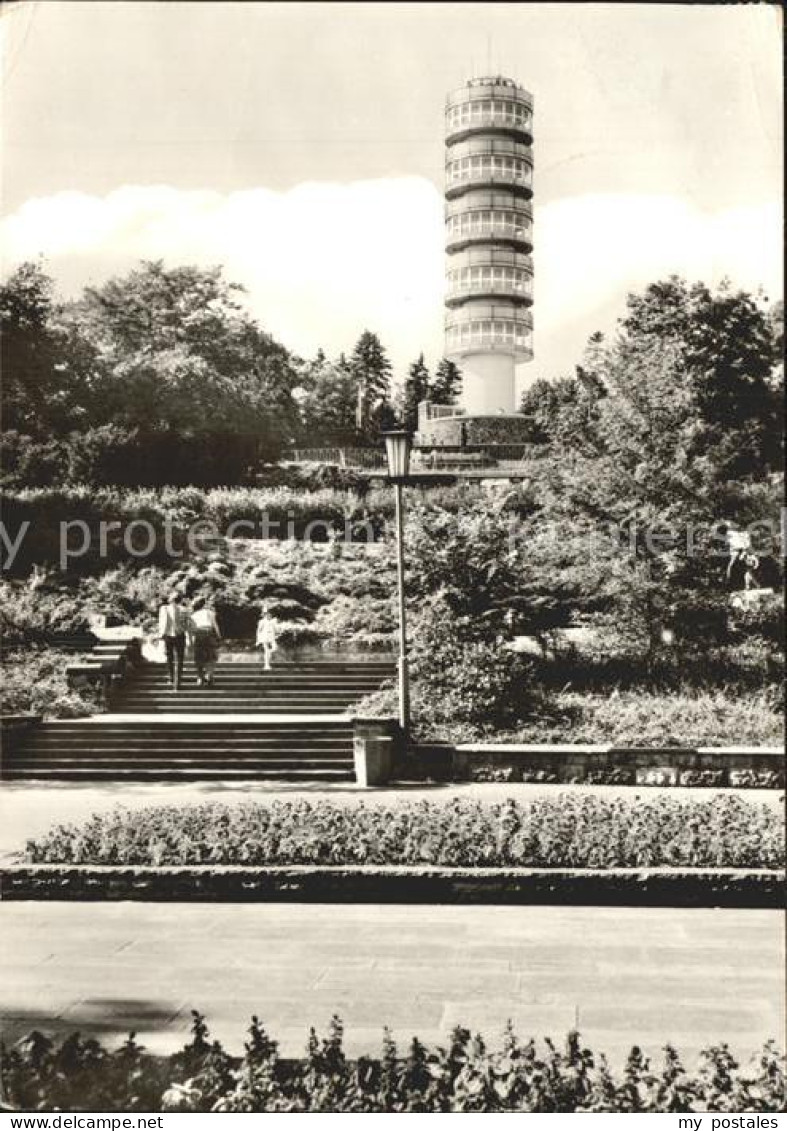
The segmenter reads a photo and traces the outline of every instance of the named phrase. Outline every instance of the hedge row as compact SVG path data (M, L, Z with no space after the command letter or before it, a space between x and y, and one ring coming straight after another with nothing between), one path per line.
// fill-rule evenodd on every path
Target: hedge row
M191 807L163 806L96 814L82 824L59 826L27 844L27 863L122 865L230 864L235 865L433 865L447 867L626 868L677 867L700 868L782 868L784 863L783 825L779 814L767 805L729 794L700 799L609 797L561 792L553 796L493 803L455 798L448 802L419 801L393 807L303 800L229 805L214 803Z
M455 1027L446 1047L428 1047L414 1037L406 1054L401 1055L389 1030L384 1030L380 1056L349 1059L344 1051L342 1022L335 1016L322 1040L312 1027L302 1059L282 1060L277 1045L254 1016L241 1059L230 1056L219 1042L212 1042L203 1016L194 1011L191 1041L167 1059L148 1057L133 1035L114 1053L96 1041L73 1034L57 1045L37 1031L3 1054L1 1072L6 1108L28 1111L173 1112L645 1112L781 1112L785 1097L785 1058L770 1040L746 1067L739 1064L725 1043L702 1050L695 1070L687 1072L675 1048L666 1044L661 1065L653 1066L638 1046L632 1047L622 1071L611 1072L605 1057L584 1046L578 1033L572 1031L560 1048L552 1040L521 1042L509 1024L500 1050L492 1051L466 1028Z
M333 538L366 544L380 538L394 509L390 491L377 490L364 499L352 492L328 488L307 492L287 487L192 489L155 489L91 488L82 486L20 491L3 496L3 522L8 546L15 547L13 555L4 550L4 566L14 576L25 576L35 564L66 567L81 573L123 562L167 562L203 548L217 548L225 537L326 543Z
M97 487L115 484L142 485L176 484L209 486L217 484L242 482L262 454L275 459L280 449L262 443L257 436L226 432L192 434L163 429L152 431L106 425L43 440L13 431L0 433L0 455L2 459L2 484L9 487L33 486L52 487L66 482L90 484Z

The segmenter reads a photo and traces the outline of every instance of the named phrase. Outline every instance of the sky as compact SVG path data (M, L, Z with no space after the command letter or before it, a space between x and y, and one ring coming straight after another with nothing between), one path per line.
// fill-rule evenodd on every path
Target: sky
M227 278L245 284L249 308L264 327L301 356L349 351L363 328L379 333L400 377L421 350L431 365L442 355L444 102L447 91L488 72L510 75L534 94L535 360L519 369L519 383L571 374L592 331L612 332L629 293L673 272L711 284L723 278L776 299L782 295L782 98L780 9L771 4L245 3L127 0L15 0L3 11L2 271L40 254L66 297L133 266L141 258L162 258L168 263L223 264Z

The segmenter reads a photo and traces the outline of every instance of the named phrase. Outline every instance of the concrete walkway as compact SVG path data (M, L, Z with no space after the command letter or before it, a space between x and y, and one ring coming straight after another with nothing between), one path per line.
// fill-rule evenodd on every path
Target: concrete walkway
M58 1032L78 1030L115 1042L131 1029L151 1051L177 1048L187 1034L191 1007L207 1013L213 1035L238 1052L250 1015L256 1011L288 1055L302 1052L311 1023L323 1032L332 1013L338 1011L346 1025L349 1052L378 1051L382 1026L391 1025L402 1048L414 1033L429 1041L442 1042L458 1022L480 1032L495 1046L509 1017L522 1035L562 1036L577 1024L587 1042L619 1064L633 1042L658 1059L665 1040L674 1042L690 1065L701 1046L725 1041L745 1059L768 1037L782 1038L784 1010L784 935L780 912L649 909L417 906L4 903L0 908L1 1007L5 1040L13 1040L34 1028Z

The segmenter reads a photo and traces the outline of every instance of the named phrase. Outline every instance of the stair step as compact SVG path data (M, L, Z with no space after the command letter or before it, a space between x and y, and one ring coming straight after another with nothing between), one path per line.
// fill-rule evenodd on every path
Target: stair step
M360 696L373 693L380 689L377 683L350 685L331 684L239 683L221 683L207 687L185 680L180 686L180 694L201 694L211 697L221 697L227 695L248 695L253 696L277 694L277 695L330 694L347 697ZM145 685L135 680L124 684L122 693L142 695L171 694L171 689L169 683L162 681Z
M177 733L210 736L214 734L228 737L236 733L244 736L252 733L269 735L278 734L291 736L302 732L315 737L323 735L351 734L353 729L349 721L338 715L322 721L301 720L296 717L285 721L279 716L269 722L264 715L258 717L235 716L231 721L202 721L194 718L176 722L152 717L139 721L128 721L110 716L102 716L109 721L85 722L80 726L66 725L51 721L28 731L28 740L44 737L61 738L65 736L76 735L90 739L101 735L112 736L164 734L173 736Z
M299 701L293 703L285 704L274 701L269 701L262 703L248 702L224 704L208 704L181 702L177 704L159 705L157 711L154 704L133 702L117 705L117 712L126 716L156 714L205 716L212 715L264 715L268 714L283 715L313 715L340 717L345 715L350 705L338 703L311 703Z
M164 690L157 693L143 694L131 691L113 696L113 703L132 702L146 703L201 702L208 704L226 702L230 704L249 702L254 703L287 702L338 703L348 704L359 701L365 697L364 692L356 695L339 693L298 692L289 694L271 691L256 694L250 693L229 693L212 695L186 689L176 692Z
M198 741L179 740L172 742L164 734L145 739L133 738L124 743L100 742L87 744L74 742L55 744L28 743L5 755L6 759L31 755L46 757L59 756L64 754L88 757L94 753L112 757L119 757L138 752L143 753L149 750L167 750L173 752L173 756L185 753L197 756L205 752L212 753L216 751L228 755L254 753L280 753L287 756L302 757L331 755L336 752L347 752L353 749L352 736L347 736L326 741L313 742L300 736L292 740L277 739L270 741L263 737L231 742L219 737Z
M298 714L302 708L310 708L313 712L325 714L343 714L353 704L347 700L269 699L256 700L250 699L208 701L182 698L176 701L166 700L128 700L116 701L115 708L117 713L121 714L133 709L140 712L159 713L169 713L174 710L201 712L209 714L215 711L227 710L249 714Z
M189 758L171 759L162 755L130 760L125 768L154 769L158 767L178 769L248 769L257 766L261 769L293 769L297 770L316 769L346 769L353 766L353 758L300 759L296 758ZM12 762L9 769L13 770L20 766L30 766L40 769L81 769L96 768L110 769L118 767L118 762L110 758L90 758L82 760L69 758L52 759L44 761L30 757L23 762Z
M293 680L326 678L339 680L359 678L366 679L379 678L393 673L395 669L360 667L356 669L340 669L328 668L300 669L296 667L275 666L266 671L263 666L259 665L218 665L213 669L218 677L242 677L268 680L279 677ZM154 665L136 665L131 668L135 675L154 678L167 676L168 668L164 663ZM186 664L181 670L196 677L197 671L195 666Z
M342 770L271 770L267 768L234 770L222 768L217 769L181 770L168 768L142 769L137 767L125 769L115 768L104 770L87 767L82 769L58 769L49 771L33 766L22 766L6 772L2 775L8 780L19 778L44 780L48 779L67 780L164 780L209 779L224 780L243 779L312 781L319 780L351 781L355 778L352 769Z
M384 677L389 673L364 671L339 673L314 671L310 672L288 671L284 669L273 669L266 672L260 667L253 669L214 669L216 679L220 681L239 679L261 682L270 682L278 680L293 682L329 681L345 683L357 681L372 682ZM130 672L136 679L161 680L168 678L168 670L163 666L154 670L142 668L132 668ZM196 668L183 668L184 674L191 678L197 679Z
M225 703L229 708L239 703L319 703L351 703L355 701L354 696L305 696L301 694L294 696L277 696L272 692L258 696L202 696L195 692L181 691L179 692L163 692L154 696L134 696L128 694L114 698L113 703L135 702L140 703L169 703L173 702L194 703L204 703L208 707L213 703ZM362 699L363 695L356 698Z
M229 743L221 739L198 742L185 741L174 743L161 736L145 741L135 740L124 744L102 743L90 744L89 748L82 744L27 744L9 757L22 756L58 757L64 755L86 757L97 755L120 758L138 754L143 755L149 751L167 750L174 756L198 756L204 753L212 754L216 752L228 756L263 753L279 753L295 757L315 757L330 756L337 752L346 752L353 748L350 739L320 743L299 743L280 741L270 743L265 740Z
M280 734L270 735L264 731L251 733L244 736L215 733L211 735L170 733L166 730L150 735L138 735L130 730L126 735L119 734L87 736L71 735L65 738L55 735L31 736L23 748L49 750L82 746L88 741L91 748L101 747L122 750L132 748L143 748L152 741L162 741L172 748L210 746L220 743L226 748L247 747L260 743L308 749L332 748L351 739L351 734L323 734L306 735L296 732L285 735Z
M213 669L220 674L241 674L265 677L284 675L294 678L321 676L340 678L356 676L377 676L395 671L395 665L334 665L328 664L309 667L292 664L274 664L266 670L263 663L218 663ZM165 662L158 663L136 662L133 670L141 674L153 674L164 673L169 669ZM195 673L197 669L195 663L186 661L182 670Z
M300 697L320 697L349 699L359 699L376 692L380 689L376 684L365 687L346 687L303 685L293 687L282 685L255 686L237 685L224 685L208 688L186 683L181 685L177 693L183 696L202 697L209 699L234 698L252 698L275 697L279 698ZM148 687L144 687L135 683L124 685L115 691L116 697L130 696L139 698L156 697L168 697L174 694L169 684L159 684Z
M61 740L43 741L32 739L24 744L24 749L39 749L43 751L51 751L67 748L72 749L99 748L119 751L144 748L152 743L162 743L173 749L198 749L202 747L214 747L219 744L226 749L247 748L263 745L269 748L285 748L303 750L331 749L345 745L351 740L351 736L308 736L296 734L289 736L250 735L245 738L230 738L220 735L207 736L199 738L177 735L170 738L165 732L158 735L97 738L87 743L78 737L65 741Z
M378 689L311 688L305 687L292 688L266 687L238 687L204 688L187 685L181 685L177 692L166 685L145 689L130 685L116 693L117 698L160 698L168 699L175 695L188 698L202 698L208 700L274 698L278 699L297 698L319 698L348 700L362 697Z
M271 700L262 702L247 701L224 703L206 703L183 701L177 704L169 704L143 703L136 701L122 703L115 706L119 714L206 714L290 714L343 715L351 705L343 702L330 702L288 701L287 703Z
M115 712L121 714L133 711L142 713L163 714L179 711L210 714L230 711L240 714L285 714L298 715L305 707L313 713L329 715L334 714L343 715L353 703L347 700L271 699L249 699L208 701L182 698L176 700L117 700L114 705Z

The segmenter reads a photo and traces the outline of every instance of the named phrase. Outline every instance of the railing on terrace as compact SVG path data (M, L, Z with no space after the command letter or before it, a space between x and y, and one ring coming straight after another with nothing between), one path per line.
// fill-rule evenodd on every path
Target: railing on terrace
M461 417L466 414L464 409L455 405L439 405L428 402L422 402L421 407L426 420Z
M542 456L545 450L543 444L523 443L509 443L469 444L464 447L435 445L420 445L413 448L413 471L450 470L496 468L500 471L517 470L521 464ZM343 467L373 470L385 470L387 466L385 454L380 449L334 448L296 449L287 454L285 462L331 464Z
M423 462L433 455L443 460L450 460L457 456L457 462L462 463L465 457L481 457L496 465L515 463L541 457L545 451L544 445L530 442L502 443L468 444L464 447L423 444L415 446L412 457Z
M304 463L322 463L335 464L342 467L383 468L387 466L385 453L380 449L368 449L345 447L295 449L284 458L289 462Z

